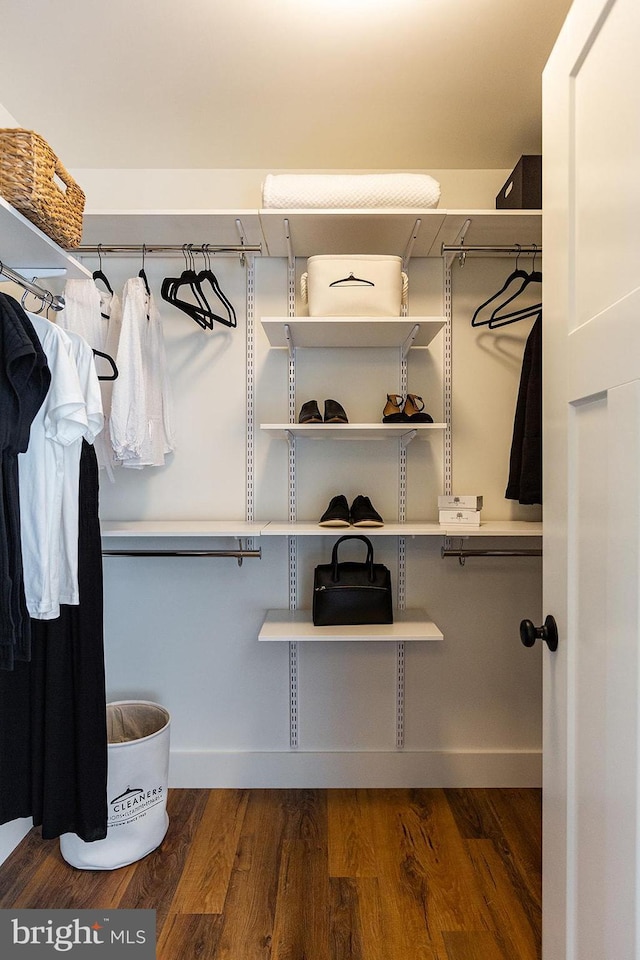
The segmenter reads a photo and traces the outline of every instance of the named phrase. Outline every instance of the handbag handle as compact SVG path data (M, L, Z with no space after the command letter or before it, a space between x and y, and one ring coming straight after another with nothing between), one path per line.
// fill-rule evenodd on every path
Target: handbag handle
M339 582L338 545L346 540L359 540L363 542L367 545L367 555L366 562L369 568L368 573L368 578L372 583L374 579L373 566L373 546L370 540L366 536L360 535L346 535L341 537L335 542L332 553L332 582Z

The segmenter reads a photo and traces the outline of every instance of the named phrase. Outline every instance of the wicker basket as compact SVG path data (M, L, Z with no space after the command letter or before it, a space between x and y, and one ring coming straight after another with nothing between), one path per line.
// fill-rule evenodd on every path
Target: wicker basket
M82 221L85 198L84 193L74 181L43 138L33 131L17 128L0 129L0 195L53 240L65 248L79 245L82 235ZM54 177L63 183L61 187Z

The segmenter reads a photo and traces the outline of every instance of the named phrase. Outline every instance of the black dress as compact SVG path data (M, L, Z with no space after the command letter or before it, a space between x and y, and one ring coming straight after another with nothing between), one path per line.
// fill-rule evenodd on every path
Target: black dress
M18 454L27 450L31 424L46 396L51 378L46 358L36 334L25 313L16 301L4 294L0 294L0 668L12 670L15 659L28 660L30 652L30 627L23 586L18 481Z
M542 317L539 313L529 334L525 347L517 401L510 458L509 478L505 496L508 499L518 500L521 504L542 504Z
M31 661L16 661L13 670L0 670L0 824L21 817L33 817L34 825L41 826L43 839L53 839L67 832L78 834L86 842L106 837L107 811L106 785L107 769L107 750L103 626L102 563L98 508L98 469L94 448L83 440L80 464L78 569L80 602L78 606L61 605L61 616L53 621L31 620Z

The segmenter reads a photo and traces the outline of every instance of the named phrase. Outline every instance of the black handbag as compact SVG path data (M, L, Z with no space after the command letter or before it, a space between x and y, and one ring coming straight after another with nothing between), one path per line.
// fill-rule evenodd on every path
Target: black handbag
M382 564L374 563L372 542L366 537L359 535L347 535L338 539L333 547L331 563L316 566L314 574L314 588L312 613L314 625L319 626L393 623L391 579L390 571ZM367 546L366 562L338 562L338 546L346 540L362 540Z

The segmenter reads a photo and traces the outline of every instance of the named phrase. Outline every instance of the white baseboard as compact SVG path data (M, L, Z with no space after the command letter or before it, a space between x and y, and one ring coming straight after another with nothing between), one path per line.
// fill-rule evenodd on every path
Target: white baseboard
M27 834L31 830L33 823L31 818L20 818L4 824L0 826L0 864L4 862L21 841Z
M320 788L367 787L371 788L416 787L540 787L542 780L541 751L475 752L422 751L354 752L310 752L293 750L285 752L238 752L172 751L170 762L170 786L188 788Z

